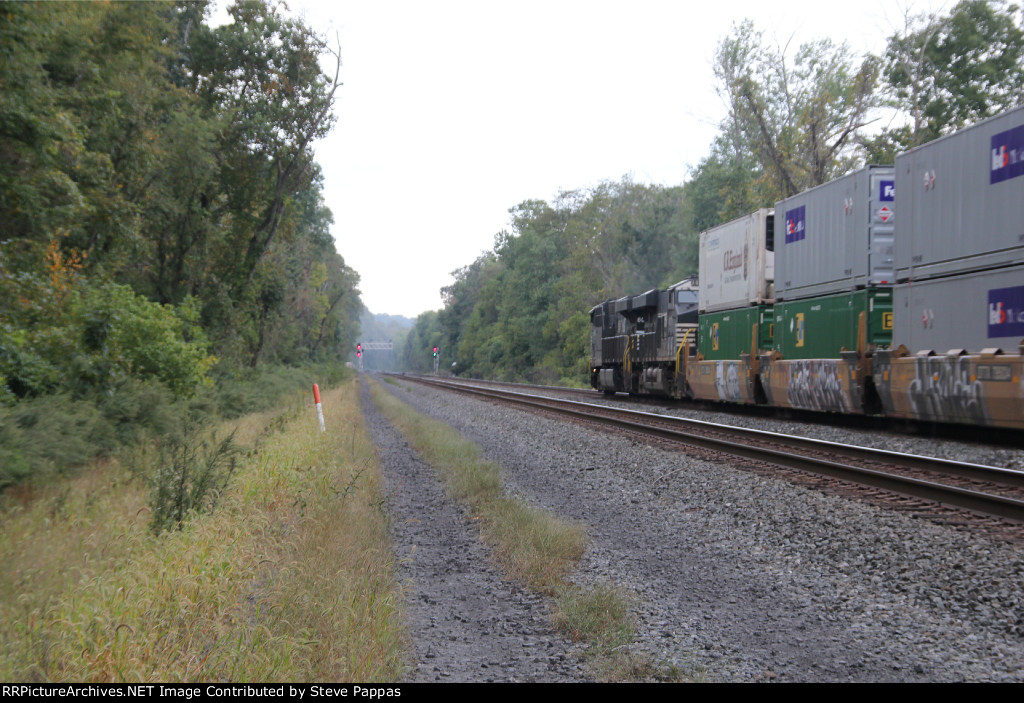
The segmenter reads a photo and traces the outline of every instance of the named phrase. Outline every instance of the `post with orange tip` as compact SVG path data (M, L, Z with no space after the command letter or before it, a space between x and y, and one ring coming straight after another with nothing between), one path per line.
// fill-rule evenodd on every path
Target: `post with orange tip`
M320 395L318 384L314 383L313 386L313 394L321 432L325 432L325 427Z

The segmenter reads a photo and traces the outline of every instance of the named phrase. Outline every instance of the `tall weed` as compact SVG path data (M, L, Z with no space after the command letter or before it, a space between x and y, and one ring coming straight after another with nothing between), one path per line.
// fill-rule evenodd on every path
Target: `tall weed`
M180 435L174 434L166 436L158 442L155 461L150 467L142 467L150 489L151 528L154 533L181 528L189 513L212 511L234 472L239 449L233 442L234 432L219 442L215 433L208 438L198 425L190 423Z

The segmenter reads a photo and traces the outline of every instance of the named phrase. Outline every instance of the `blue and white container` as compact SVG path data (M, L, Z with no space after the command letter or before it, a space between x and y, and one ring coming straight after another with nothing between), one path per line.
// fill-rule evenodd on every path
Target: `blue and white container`
M853 291L867 286L892 284L894 280L894 229L896 222L896 186L892 167L869 166L778 202L775 208L775 295L777 300L793 300Z

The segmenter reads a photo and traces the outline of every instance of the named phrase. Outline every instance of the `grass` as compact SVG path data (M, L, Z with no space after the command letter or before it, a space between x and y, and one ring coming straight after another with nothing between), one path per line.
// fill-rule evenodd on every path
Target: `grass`
M6 568L0 573L0 681L388 681L400 678L405 643L373 447L363 427L353 381L322 395L328 431L322 435L310 407L293 402L273 412L246 416L219 430L249 448L213 514L191 516L182 530L153 535L143 484L115 463L93 467L70 480L28 493L8 493L0 510L0 556Z
M505 495L498 465L482 459L477 446L467 441L452 427L422 415L371 382L371 393L375 403L405 436L419 456L441 473L449 493L479 519L482 535L493 547L496 560L507 573L526 582L532 588L552 595L582 555L586 542L585 527L581 524L560 519L545 511L529 506L522 501Z
M686 680L690 678L679 669L652 663L644 656L630 651L635 631L629 597L620 589L605 584L590 589L571 584L568 579L586 548L586 529L584 524L562 519L505 494L498 465L481 458L478 447L465 439L452 427L415 411L374 382L370 382L371 394L375 403L404 436L419 456L441 474L450 495L464 504L480 525L481 535L492 547L494 558L508 576L522 580L532 588L555 597L556 609L552 621L558 630L574 641L589 643L588 657L598 678L605 681Z
M625 593L609 585L601 585L589 590L568 583L558 593L559 610L553 618L557 627L575 641L588 641L604 652L610 652L632 643L634 635L634 628L628 612L629 600Z
M635 623L630 613L631 597L621 589L608 584L600 584L592 588L584 588L574 584L564 584L556 596L557 609L552 619L557 629L574 641L587 642L591 645L587 652L591 667L600 680L614 682L643 681L678 682L702 682L706 680L705 672L697 667L684 668L653 662L647 657L630 649L635 637Z

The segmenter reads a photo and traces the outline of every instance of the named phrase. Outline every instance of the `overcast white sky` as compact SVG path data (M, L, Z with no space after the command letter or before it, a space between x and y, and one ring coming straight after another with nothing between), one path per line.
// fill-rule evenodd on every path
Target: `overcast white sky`
M707 150L726 109L716 94L711 65L715 48L735 23L750 17L769 41L800 43L829 36L859 52L880 52L895 29L902 26L905 2L869 0L843 5L821 0L686 2L679 0L580 1L572 0L361 0L292 0L290 9L318 30L340 40L343 65L333 134L314 147L325 174L325 198L335 217L333 232L339 253L361 276L362 302L372 311L410 316L441 307L439 289L452 281L450 274L493 246L494 235L508 225L508 209L527 199L552 200L560 190L573 190L629 175L638 182L680 185ZM939 0L916 0L913 12L952 6Z

